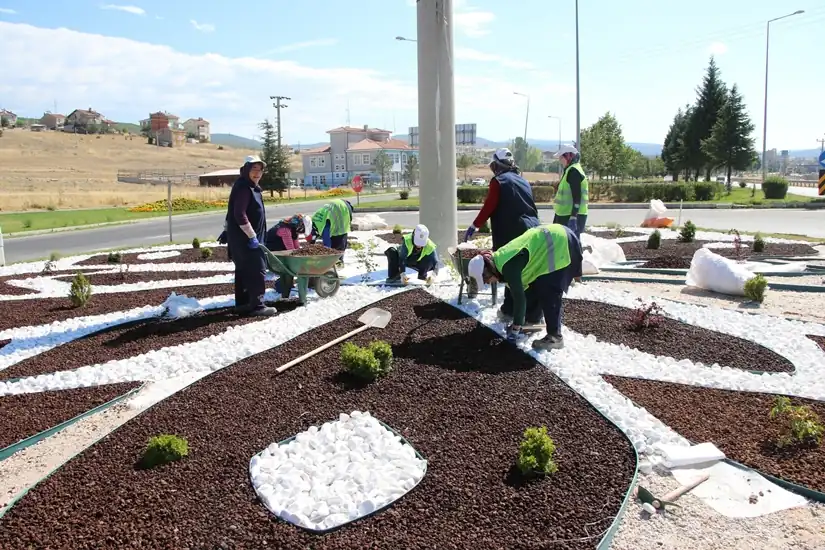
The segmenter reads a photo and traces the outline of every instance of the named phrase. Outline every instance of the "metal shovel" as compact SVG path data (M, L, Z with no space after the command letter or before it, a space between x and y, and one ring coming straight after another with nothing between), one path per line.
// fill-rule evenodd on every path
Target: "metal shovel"
M358 321L362 326L347 333L295 359L283 365L276 369L276 373L281 373L293 366L353 336L370 328L385 328L389 323L392 317L389 311L379 308L370 308L359 317Z

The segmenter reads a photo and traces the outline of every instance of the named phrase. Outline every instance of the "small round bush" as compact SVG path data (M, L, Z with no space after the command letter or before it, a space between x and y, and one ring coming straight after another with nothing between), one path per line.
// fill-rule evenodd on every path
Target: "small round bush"
M397 224L393 227L392 233L395 234L401 234L403 231L403 229L401 225Z
M387 375L392 369L393 356L392 347L387 342L378 340L380 341L374 341L370 344L368 349L379 362L381 371L381 375Z
M212 257L213 253L212 249L210 248L202 248L200 254L202 259L208 259Z
M660 248L661 240L661 233L656 229L653 233L651 233L647 241L646 248L654 250Z
M762 189L765 199L785 199L788 189L788 182L785 178L778 176L768 176L762 184Z
M197 237L193 239L192 244L192 248L197 249L199 249L201 245L199 240Z
M148 443L140 461L140 466L144 468L152 468L178 460L188 455L188 442L184 439L174 435L165 434L157 436L151 438Z
M692 221L688 220L685 224L680 231L679 240L682 242L694 242L695 236L697 229L695 225Z
M753 244L753 251L756 253L760 253L764 251L765 247L765 242L761 234L757 233L755 236Z
M341 360L347 372L359 379L369 381L374 380L382 375L381 364L370 349L361 348L355 344L349 342L342 345Z
M751 300L759 303L763 303L767 286L767 281L762 274L757 274L746 282L744 288L745 296Z
M739 183L739 187L742 188L746 188L747 186L747 182L743 181L740 181Z
M110 252L107 257L107 263L121 263L121 258L122 260L121 254L118 252Z
M553 455L556 448L554 443L547 433L547 428L543 426L538 428L534 427L528 428L525 431L520 445L517 465L522 474L527 476L553 474L558 470L557 466L553 460Z
M408 200L410 192L408 191L410 190L403 190L399 191L399 196L401 200Z
M73 279L71 284L69 298L73 307L78 308L86 305L90 298L92 293L91 284L82 272L78 272Z

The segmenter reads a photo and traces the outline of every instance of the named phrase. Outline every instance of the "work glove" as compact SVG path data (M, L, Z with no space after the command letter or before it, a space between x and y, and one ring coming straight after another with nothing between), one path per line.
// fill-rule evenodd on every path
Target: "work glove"
M506 328L506 337L507 341L516 344L521 341L527 338L527 335L523 332L521 327L515 327L511 325Z
M220 244L225 245L228 243L227 231L223 231L219 236L217 240Z
M476 231L475 227L471 225L466 231L464 237L464 242L467 242L473 236Z
M259 241L258 241L257 237L252 237L248 242L248 248L253 249L258 249L260 245Z
M567 227L576 234L578 231L577 218L576 216L571 216L571 217L567 223Z

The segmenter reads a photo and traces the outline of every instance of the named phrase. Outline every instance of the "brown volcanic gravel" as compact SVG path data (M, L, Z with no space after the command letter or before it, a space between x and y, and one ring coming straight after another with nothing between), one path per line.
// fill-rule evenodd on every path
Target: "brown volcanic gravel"
M195 298L202 298L230 294L234 294L234 284L226 284L186 286L121 293L93 294L87 304L80 308L72 308L68 298L51 298L4 301L2 307L3 313L0 317L0 331L14 328L47 324L72 318L103 314L127 310L148 305L161 305L173 292Z
M778 424L768 418L776 395L772 394L729 391L672 383L636 379L605 375L604 379L639 406L643 407L682 436L697 443L711 441L729 458L760 471L821 492L825 491L825 445L817 447L806 446L779 450L773 445L779 434ZM825 421L825 402L789 396L793 405L808 405Z
M261 317L239 316L233 313L234 308L223 308L206 311L186 318L170 320L154 318L120 324L69 342L0 370L0 380L4 380L70 370L82 367L136 356L150 351L197 341L221 333L233 326L240 326L261 320ZM299 301L276 301L272 305L281 310L295 309Z
M824 351L825 351L825 337L816 335L806 335L807 337L816 343L817 343L820 348Z
M399 245L403 242L403 235L411 232L406 230L404 234L397 234L390 232L389 233L377 234L376 237L383 240L388 243L394 245ZM469 240L471 241L490 236L490 233L480 233L476 232L474 236ZM460 243L464 241L465 231L457 231L457 242Z
M329 248L321 244L307 244L294 252L290 255L299 257L310 256L343 255L341 251Z
M587 230L586 233L596 237L607 239L615 239L624 237L639 236L648 236L648 234L641 232L626 230L622 229L620 233L618 230L598 231L591 230Z
M791 373L795 370L793 364L782 356L754 342L692 325L667 317L661 317L660 326L637 331L627 328L632 318L634 309L594 301L574 299L564 299L563 324L568 328L582 334L591 334L601 341L616 344L620 344L658 356L668 356L677 360L686 359L710 366L715 363L724 366L745 370Z
M12 341L8 339L3 339L1 340L0 341L0 349L1 349L7 345Z
M234 275L233 271L179 271L163 272L159 271L141 272L124 271L124 272L84 274L91 285L112 286L145 282L186 279L195 279L212 277L218 275ZM74 275L66 275L55 278L62 280L71 281Z
M691 259L677 256L660 256L649 259L647 262L638 266L640 268L673 269L689 269L691 264Z
M115 267L121 264L147 264L170 263L197 263L220 262L229 262L227 247L224 245L219 245L215 247L209 247L213 252L212 256L206 260L201 257L201 249L188 248L179 250L180 255L172 257L156 259L139 259L136 257L147 252L121 254L121 260L120 264L107 264L108 253L96 255L74 264L78 266L91 265L111 265ZM155 252L162 252L162 250L158 250Z
M5 419L0 425L0 449L4 448L75 417L107 402L139 386L141 383L131 382L91 387L15 395L0 396L0 418ZM65 546L64 542L56 546ZM8 547L3 543L2 547Z
M617 513L633 475L635 460L631 445L619 431L557 377L474 320L423 291L415 289L374 304L394 313L387 329L362 333L351 339L362 346L377 337L392 343L395 356L394 371L377 383L357 388L340 375L339 345L277 376L274 368L357 326L360 311L212 374L152 407L42 481L0 519L0 548L57 548L71 542L73 549L100 547L182 548L373 549L429 548L460 549L545 547L551 540L570 539L551 548L592 549ZM271 516L256 498L247 473L251 456L270 444L354 410L366 410L399 431L429 460L428 472L418 487L378 516L361 520L325 536L313 535ZM557 446L558 473L547 479L525 485L511 470L524 428L546 424ZM164 432L188 438L190 457L154 470L136 470L134 466L148 437Z
M472 259L483 251L480 249L468 249L459 249L462 259Z
M695 241L686 243L673 239L662 239L660 249L646 249L646 241L639 241L618 243L623 250L627 260L644 260L661 256L674 256L692 259L695 252L705 244L719 241ZM752 253L751 243L745 243L747 247L743 247L742 252L744 258L757 258L767 256L793 256L816 255L817 251L807 244L782 244L766 243L763 253ZM710 250L715 253L725 257L736 258L735 248L722 248Z
M21 274L16 275L0 277L0 296L22 296L34 294L37 294L37 291L8 284L8 281L13 280L24 280L34 278L40 276L33 274Z

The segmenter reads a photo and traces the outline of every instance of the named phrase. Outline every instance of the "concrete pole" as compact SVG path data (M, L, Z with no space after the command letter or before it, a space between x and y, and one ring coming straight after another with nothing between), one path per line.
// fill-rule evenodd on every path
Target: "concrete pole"
M443 262L448 248L457 245L457 225L456 162L453 58L453 17L452 0L417 0L418 91L420 190L420 221L430 229L430 237L438 247Z

